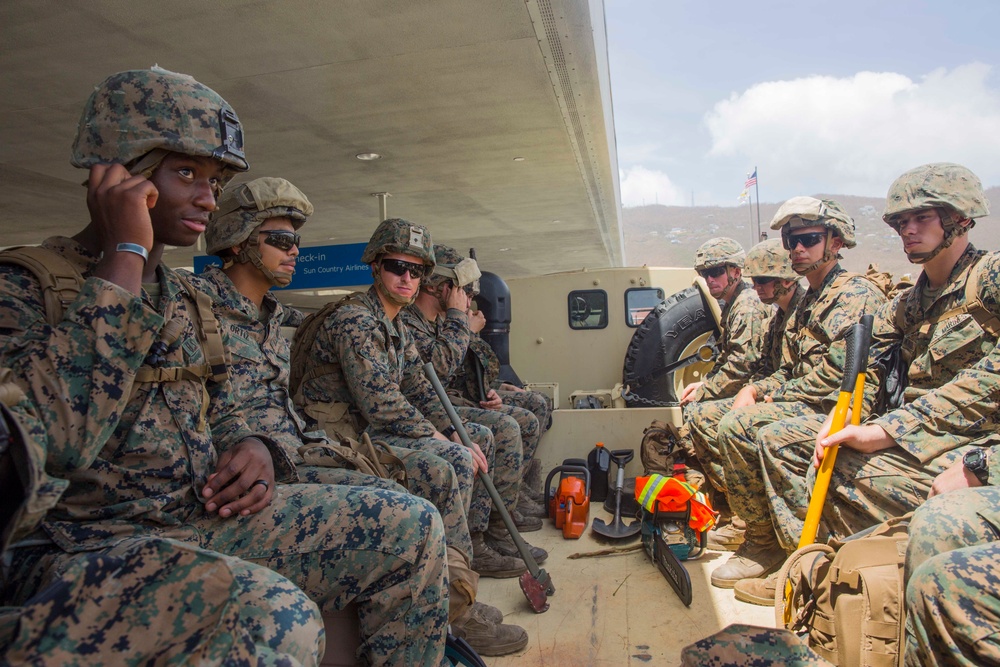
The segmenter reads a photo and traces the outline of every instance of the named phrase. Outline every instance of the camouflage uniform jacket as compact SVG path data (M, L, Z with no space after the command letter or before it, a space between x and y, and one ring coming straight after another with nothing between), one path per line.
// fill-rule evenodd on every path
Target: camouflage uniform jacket
M905 338L904 348L909 352L908 382L902 407L874 420L907 451L925 463L945 452L997 432L1000 421L996 404L1000 389L1000 349L995 338L987 334L970 313L956 313L932 325L920 325L965 304L965 287L973 266L979 277L978 297L993 316L1000 315L1000 254L980 252L970 244L956 264L939 296L925 311L921 305L921 294L927 287L926 275L921 274L915 286L897 296L877 312L873 332L875 352ZM992 455L989 462L1000 474L1000 456ZM897 306L902 301L900 324L895 321Z
M799 302L805 294L805 288L800 284L796 284L794 293L786 310L777 307L769 320L761 351L761 355L750 379L751 383L765 378L774 373L781 363L782 355L782 346L786 327Z
M323 366L331 369L327 373L302 384L303 405L296 405L301 410L314 403L349 403L360 417L375 428L401 437L414 438L431 437L434 432L446 427L450 422L430 383L423 375L421 358L405 326L388 318L375 290L372 286L367 292L350 296L348 302L334 311L326 320L318 332L309 357L310 366Z
M432 363L443 385L448 386L450 379L461 367L468 350L471 333L468 324L468 318L464 312L457 309L448 309L445 318L439 318L432 322L425 317L415 303L402 309L399 316L410 334L422 358Z
M483 368L483 382L487 389L500 390L502 383L499 378L500 372L500 362L492 347L476 333L471 333L467 353L463 361L451 378L449 389L465 399L477 405L480 399L473 363L478 359Z
M230 378L232 389L251 429L266 433L284 449L290 460L299 461L298 448L304 443L328 441L323 432L309 432L305 422L296 412L289 392L290 358L290 343L281 330L289 321L302 320L300 311L282 305L270 291L266 293L260 309L240 292L225 273L217 267L210 267L202 274L191 277L191 282L200 290L211 296L225 336L227 349L231 353ZM293 470L290 482L298 478Z
M809 289L794 310L785 329L782 347L782 361L775 373L762 380L752 382L758 391L758 396L771 395L775 402L804 402L823 412L831 409L838 395L846 361L846 332L865 313L874 313L885 301L885 296L874 284L862 276L847 273L837 264L826 276L817 290ZM872 406L878 383L873 373L869 373L865 391L866 405Z
M761 356L761 345L765 323L769 314L769 308L761 303L755 291L747 282L742 280L721 313L723 330L719 345L720 354L712 371L707 375L701 388L699 400L718 400L733 396L744 386Z
M206 426L199 431L199 419L206 396L200 380L134 384L135 375L166 322L178 319L181 335L165 350L161 367L185 367L206 362L192 318L195 307L173 270L159 266L160 307L100 279L90 276L56 328L48 326L39 285L33 274L17 266L0 265L0 353L36 405L51 437L46 466L48 474L68 480L69 487L41 524L47 534L62 550L74 552L105 548L133 535L156 534L171 537L187 537L186 519L201 500L200 490L215 468L219 452L250 436L259 437L275 455L274 443L262 434L252 432L223 391L208 404ZM86 276L100 260L70 238L53 238L43 244L66 257ZM67 410L65 396L88 396ZM275 460L276 475L281 461Z

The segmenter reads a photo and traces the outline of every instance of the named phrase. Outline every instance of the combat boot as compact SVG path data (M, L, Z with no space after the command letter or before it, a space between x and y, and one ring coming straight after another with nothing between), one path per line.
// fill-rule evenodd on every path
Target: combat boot
M748 603L772 608L775 604L775 596L779 572L773 572L765 578L742 579L733 586L736 599Z
M528 641L527 632L519 626L502 623L502 614L496 609L477 602L471 609L468 614L452 623L452 632L455 636L465 639L481 656L502 656L524 649ZM500 614L500 620L496 621L496 614Z
M542 526L542 520L534 516L527 516L523 514L515 507L514 511L510 514L519 533L539 531Z
M489 527L484 535L486 543L492 549L505 556L518 557L519 562L522 562L519 557L519 552L509 532L501 521L494 521L491 516ZM547 559L548 555L547 551L539 547L532 546L526 542L530 553L535 560L537 564L541 564Z
M718 527L709 531L707 541L707 548L718 551L735 551L744 541L745 537L746 523L734 514L731 522L722 527Z
M516 577L527 570L526 564L519 557L502 554L493 549L485 542L484 533L472 533L473 552L472 569L482 577L495 578L507 578Z
M779 568L786 558L786 554L779 544L772 523L769 521L760 523L748 523L744 541L725 564L716 569L711 576L711 583L718 588L732 588L740 579L760 578Z
M545 493L542 487L544 483L544 478L542 471L541 463L539 459L533 458L528 464L522 478L522 483L520 487L520 493L527 496L535 502L544 506L545 498Z
M546 517L546 510L543 504L536 502L523 492L520 492L515 511L525 517L533 517L542 518Z

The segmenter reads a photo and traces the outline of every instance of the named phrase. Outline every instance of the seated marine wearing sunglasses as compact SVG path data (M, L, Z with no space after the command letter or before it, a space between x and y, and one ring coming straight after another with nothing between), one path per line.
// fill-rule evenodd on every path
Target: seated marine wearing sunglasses
M470 532L469 511L475 491L482 484L474 478L479 470L489 473L495 438L487 427L471 422L465 425L474 444L471 450L464 447L422 369L423 361L399 315L402 309L415 300L422 282L437 264L428 228L397 218L385 220L374 231L361 257L371 268L374 285L365 292L348 296L325 318L307 354L309 370L292 390L296 407L311 426L353 430L394 447L415 449L434 454L453 466L462 493L464 514L460 517L444 516L449 550L449 568L458 553L466 570L486 549L481 532ZM527 642L527 633L518 626L503 624L503 614L495 608L477 602L459 622L453 623L453 630L483 655L501 655L522 649ZM505 562L503 572L493 572L491 576L516 577L527 569L523 560L492 554ZM478 576L470 570L473 597ZM461 532L461 540L452 537Z
M733 551L742 543L745 523L726 506L722 460L717 438L719 422L733 407L738 389L769 376L780 365L782 340L786 325L794 308L805 292L792 268L788 253L783 248L780 240L773 239L757 244L747 254L743 273L752 280L755 292L770 316L762 340L759 357L752 366L750 375L726 397L714 400L703 400L686 405L684 409L688 437L701 465L715 492L713 507L722 513L719 524L708 533L708 547L716 550Z
M804 458L794 470L774 471L760 455L764 442L771 451L801 438L804 427L810 429L814 437L817 429L811 425L817 415L825 415L832 407L842 381L847 354L845 333L864 313L874 312L887 300L881 290L863 276L846 272L839 264L839 250L856 246L854 221L838 202L807 197L796 197L782 204L772 220L771 228L779 231L795 273L806 278L809 288L798 303L785 330L781 363L769 377L749 383L737 396L733 409L719 422L717 446L722 453L724 479L730 508L746 522L745 538L732 557L711 575L713 585L723 588L735 587L738 598L748 602L769 605L774 601L774 577L763 578L778 569L797 544L800 530L788 527L800 519L776 512L778 499L792 487L791 475L804 479L812 462ZM871 408L878 384L871 373L865 392L866 410ZM798 485L798 493L807 493L803 485Z

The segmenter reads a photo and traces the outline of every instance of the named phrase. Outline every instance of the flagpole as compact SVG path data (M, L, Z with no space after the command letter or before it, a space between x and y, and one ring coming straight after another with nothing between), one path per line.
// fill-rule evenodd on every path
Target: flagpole
M759 177L756 164L754 169L755 179L755 193L757 197L757 238L760 239L760 221L759 198Z
M748 193L748 200L749 228L749 232L751 235L751 248L754 244L753 239L754 230L753 232L753 203L752 196Z

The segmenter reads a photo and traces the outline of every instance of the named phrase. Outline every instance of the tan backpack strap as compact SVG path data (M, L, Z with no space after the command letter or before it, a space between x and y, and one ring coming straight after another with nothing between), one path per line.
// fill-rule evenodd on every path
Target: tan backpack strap
M0 253L0 262L18 265L32 272L38 280L42 291L47 323L53 327L61 321L66 309L81 291L85 279L75 266L60 254L40 246L23 246L14 248L9 248Z
M196 304L197 322L197 334L207 357L210 370L210 377L217 382L223 382L229 378L227 352L223 338L220 324L213 311L211 298L206 294L196 289L183 276L177 275L178 278Z
M965 296L967 311L973 316L984 331L994 338L1000 337L1000 318L986 308L979 295L979 272L977 268L978 258L970 269L969 276L966 283Z

